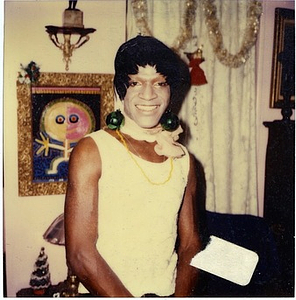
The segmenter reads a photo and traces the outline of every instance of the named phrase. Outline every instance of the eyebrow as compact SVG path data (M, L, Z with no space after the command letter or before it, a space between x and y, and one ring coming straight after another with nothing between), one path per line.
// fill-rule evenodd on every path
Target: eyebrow
M132 77L136 79L141 79L146 80L146 75L141 75L137 73L138 74L130 74L129 77L129 81L134 80L130 77ZM149 79L153 80L157 80L166 81L166 76L163 75L159 73L154 75L157 75ZM152 75L147 75L150 76Z

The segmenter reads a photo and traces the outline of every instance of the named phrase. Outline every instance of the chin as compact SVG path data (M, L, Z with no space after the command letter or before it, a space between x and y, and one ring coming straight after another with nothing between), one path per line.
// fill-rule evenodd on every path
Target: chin
M159 123L159 119L158 121L152 122L144 122L142 121L143 122L140 121L136 123L141 127L146 129L150 129L156 127Z

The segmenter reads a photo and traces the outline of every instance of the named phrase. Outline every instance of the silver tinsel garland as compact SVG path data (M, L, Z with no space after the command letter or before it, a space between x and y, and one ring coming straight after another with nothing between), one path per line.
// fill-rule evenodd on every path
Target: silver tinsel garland
M259 30L259 22L262 11L262 7L260 2L252 0L249 0L247 15L247 22L243 40L241 48L237 54L232 54L227 51L224 46L223 42L223 38L222 34L220 30L220 25L218 20L216 14L217 9L214 3L215 0L202 0L204 13L209 36L214 52L221 63L229 67L233 68L237 68L246 62L249 57L250 50L254 45L256 41Z
M192 37L192 29L195 22L196 11L197 5L197 0L186 0L185 3L185 12L183 18L183 23L180 28L180 32L178 36L173 43L172 49L178 53L181 49L186 49L186 45ZM132 0L131 2L136 22L136 25L139 30L139 33L142 35L152 36L153 35L148 25L148 19L147 0Z
M217 8L215 4L214 5L215 0L200 0L203 6L203 10L210 40L215 54L221 63L232 68L237 68L246 62L249 57L250 50L255 44L259 30L259 22L262 11L262 6L260 2L255 0L248 0L247 22L242 45L237 54L232 54L224 47L222 34L220 28L220 24L216 14ZM187 43L192 39L192 31L195 21L197 4L197 0L187 0L185 3L185 10L183 18L183 23L180 27L180 33L173 43L172 48L177 52L186 48ZM151 36L153 35L148 25L147 6L147 0L133 0L131 1L136 23L136 25L141 35L146 35Z

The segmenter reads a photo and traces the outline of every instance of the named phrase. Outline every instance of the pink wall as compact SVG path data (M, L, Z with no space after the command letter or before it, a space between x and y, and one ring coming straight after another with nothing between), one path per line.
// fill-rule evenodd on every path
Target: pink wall
M294 0L286 1L279 1L263 0L262 4L263 6L263 12L260 23L260 31L257 43L257 120L257 143L258 185L258 207L259 215L263 217L264 195L264 187L265 165L266 148L268 135L268 129L263 124L264 121L272 121L278 119L282 119L280 109L269 109L271 78L273 45L274 25L274 11L276 7L278 7L294 9ZM294 111L292 117L294 119Z

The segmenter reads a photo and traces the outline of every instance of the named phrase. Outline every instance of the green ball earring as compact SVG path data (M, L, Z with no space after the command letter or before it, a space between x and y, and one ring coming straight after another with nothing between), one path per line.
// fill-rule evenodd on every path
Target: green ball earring
M120 110L119 109L115 111L114 111L107 115L106 120L107 127L112 130L116 130L120 128L124 123L124 117Z
M160 122L163 129L167 131L173 131L177 129L179 127L180 123L178 116L170 111L168 111L164 113L160 119Z

